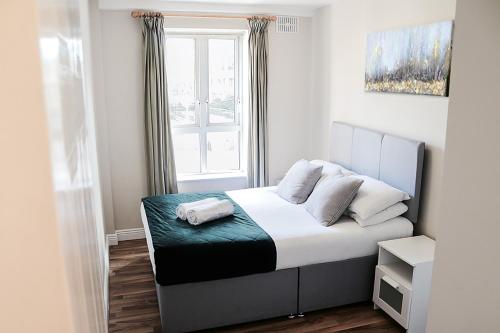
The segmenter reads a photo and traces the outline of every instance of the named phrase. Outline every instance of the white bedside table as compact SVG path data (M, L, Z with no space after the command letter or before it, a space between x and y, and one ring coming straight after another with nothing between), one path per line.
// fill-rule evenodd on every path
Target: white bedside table
M408 333L421 333L425 332L427 317L427 309L430 292L432 269L434 257L435 241L425 236L417 236L406 238L379 242L379 253L378 264L376 268L373 298L376 307L382 309L407 330Z

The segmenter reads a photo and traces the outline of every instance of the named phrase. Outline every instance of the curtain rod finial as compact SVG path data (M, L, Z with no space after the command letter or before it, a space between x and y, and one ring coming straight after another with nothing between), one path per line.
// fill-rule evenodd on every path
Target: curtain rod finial
M160 12L149 12L137 10L133 10L130 15L134 18L149 17L161 17L164 15Z

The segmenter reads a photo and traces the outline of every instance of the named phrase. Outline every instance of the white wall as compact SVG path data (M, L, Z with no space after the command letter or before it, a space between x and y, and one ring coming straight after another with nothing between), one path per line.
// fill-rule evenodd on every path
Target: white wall
M0 39L8 46L0 54L0 96L3 110L0 114L0 150L2 154L0 201L0 220L2 224L0 235L0 259L2 263L0 278L0 332L107 332L106 309L105 305L104 238L96 157L91 80L87 1L10 0L2 2L2 8L9 12L0 22ZM23 23L19 25L19 17L23 17Z
M100 185L103 201L103 213L106 234L114 233L115 231L113 211L111 179L109 155L108 136L108 123L106 111L106 102L104 84L104 72L103 68L101 30L100 17L98 4L99 0L89 0L89 7L92 58L92 73L94 97L94 106L96 122L98 156L99 166Z
M500 0L481 0L475 1L457 0L455 42L453 58L454 76L451 87L441 209L437 231L438 237L434 269L428 329L429 333L450 332L498 332L500 308L499 260L500 246L500 224L495 212L500 203L500 129L500 68L497 63L500 58L500 45L497 41L500 28Z
M8 8L9 14L0 21L0 39L10 46L0 53L0 97L2 101L2 112L0 112L0 149L2 160L0 177L2 184L0 188L0 220L2 224L0 235L0 259L2 263L2 272L0 276L0 332L73 332L68 286L65 280L64 260L60 252L62 241L59 236L59 229L52 186L48 132L44 103L40 56L38 48L38 1L32 0L22 1L10 0L2 2L2 8ZM22 29L11 29L18 25L19 16L27 20L22 25Z
M311 155L326 158L328 154L328 128L332 120L345 122L423 141L426 143L425 171L420 216L417 232L435 236L440 207L439 203L447 118L448 98L436 97L364 92L364 79L366 40L368 32L377 31L453 19L455 11L455 0L431 0L411 1L389 0L345 0L335 2L329 6L318 10L314 20L314 68L313 109L318 113L309 124L311 135L309 146Z
M145 163L143 114L142 59L142 39L138 20L131 18L129 10L104 10L100 11L105 104L109 158L109 167L111 178L111 196L104 199L106 203L112 202L115 229L137 228L141 226L139 211L140 198L147 194L147 183ZM269 127L270 179L271 183L282 177L291 164L304 156L307 149L307 120L310 115L311 69L311 18L300 18L300 32L296 34L276 34L274 24L269 27ZM166 22L169 27L196 28L248 29L245 20L226 20L170 18ZM206 190L217 190L243 188L246 182L240 178L232 180L194 182L186 182L179 185L180 191Z
M94 105L91 39L88 0L67 0L54 3L50 0L39 1L40 49L43 78L43 87L49 138L53 191L61 241L60 253L64 259L65 267L65 279L68 286L70 304L75 331L82 332L107 332L107 306L106 294L108 275L106 269L107 263L99 175L97 159Z
M116 229L136 228L141 226L139 214L140 199L146 195L147 191L145 140L143 109L143 77L141 73L142 59L142 47L140 25L130 17L130 12L120 11L100 11L101 27L102 66L104 82L105 111L107 127L98 126L101 136L107 135L109 169L111 177L111 191L112 197L105 197L105 202L112 202L114 223Z
M271 185L275 185L278 178L282 178L293 163L300 159L305 157L307 149L307 124L309 117L314 116L314 111L310 107L310 100L312 48L312 18L300 18L299 34L277 34L273 23L269 28L269 62L268 95L269 149L269 178Z

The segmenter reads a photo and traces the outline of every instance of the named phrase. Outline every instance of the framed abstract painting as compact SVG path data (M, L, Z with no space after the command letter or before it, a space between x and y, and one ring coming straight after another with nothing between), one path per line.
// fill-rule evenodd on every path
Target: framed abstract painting
M367 40L367 46L365 80L365 90L371 92L405 93L410 94L448 96L452 47L453 21L446 21L432 24L389 31L369 33Z

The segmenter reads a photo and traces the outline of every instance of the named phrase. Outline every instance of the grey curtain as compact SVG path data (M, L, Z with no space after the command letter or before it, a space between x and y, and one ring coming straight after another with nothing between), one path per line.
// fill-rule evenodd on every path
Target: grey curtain
M268 137L267 114L267 91L268 59L268 41L267 30L270 20L256 17L249 19L250 32L249 37L249 132L249 136L248 141L249 145L248 164L248 182L249 187L258 187L269 185L268 172Z
M167 84L165 61L165 40L163 22L163 16L142 17L142 31L144 47L143 54L144 69L145 117L148 173L149 195L161 195L169 193L177 193L177 184L173 148L171 135L168 105Z

